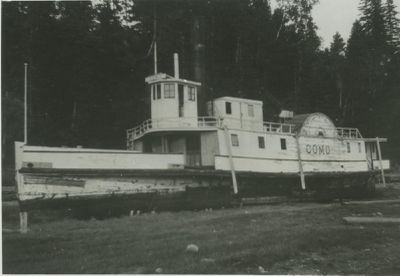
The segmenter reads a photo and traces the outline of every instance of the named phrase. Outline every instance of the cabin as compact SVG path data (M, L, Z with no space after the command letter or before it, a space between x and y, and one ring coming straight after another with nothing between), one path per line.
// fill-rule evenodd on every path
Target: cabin
M221 97L207 103L207 108L208 116L212 117L221 118L223 119L224 123L228 128L236 129L263 130L263 104L261 101L232 97Z

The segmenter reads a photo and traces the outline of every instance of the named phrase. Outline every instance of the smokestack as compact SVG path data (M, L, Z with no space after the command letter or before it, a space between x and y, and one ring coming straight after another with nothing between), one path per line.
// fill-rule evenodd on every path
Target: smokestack
M174 53L174 76L175 78L179 78L179 58L177 53Z

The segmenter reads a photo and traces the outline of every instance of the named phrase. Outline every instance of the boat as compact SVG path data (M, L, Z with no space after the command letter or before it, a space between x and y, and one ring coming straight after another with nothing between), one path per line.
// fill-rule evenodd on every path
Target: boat
M356 194L373 189L376 181L384 181L384 171L390 169L390 161L382 158L380 145L386 138L364 138L357 128L336 127L332 120L324 113L295 114L288 110L281 110L278 122L263 121L263 101L228 96L216 98L206 103L207 116L198 116L198 93L202 83L180 78L178 56L174 55L174 75L156 73L146 78L151 116L141 124L126 131L126 149L118 150L32 146L19 142L15 142L17 195L23 210L50 203L67 204L107 198L120 204L124 198L131 209L142 208L167 199L176 206L188 203L227 204L233 198L253 197L307 191L319 191L330 188L343 189L347 187L355 188Z

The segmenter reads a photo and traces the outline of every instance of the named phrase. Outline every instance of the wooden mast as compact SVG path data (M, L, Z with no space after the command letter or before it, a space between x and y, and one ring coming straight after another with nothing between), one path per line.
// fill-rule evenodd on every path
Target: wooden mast
M155 76L158 72L157 63L157 18L156 7L154 7L154 14L153 31L153 39L154 47L153 51L154 61L154 74Z
M24 144L26 145L28 142L28 120L27 115L28 111L27 96L27 71L28 63L24 63Z

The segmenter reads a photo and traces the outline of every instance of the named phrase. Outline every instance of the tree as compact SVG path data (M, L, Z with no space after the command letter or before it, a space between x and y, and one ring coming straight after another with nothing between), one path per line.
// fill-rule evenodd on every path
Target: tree
M320 40L316 33L317 28L313 21L311 13L313 6L318 3L318 0L293 0L295 1L279 0L279 5L282 10L284 15L287 19L288 31L292 33L291 42L294 49L296 58L295 57L293 65L295 69L293 79L293 107L296 112L303 112L312 109L316 109L317 103L314 99L318 91L315 89L313 81L315 72L316 52L317 54L320 44Z
M330 53L334 56L340 56L344 57L345 53L345 46L346 44L341 36L338 32L336 32L333 37L333 40L331 44L330 45Z
M338 105L340 113L338 116L338 119L341 123L345 114L346 110L345 105L347 104L347 100L344 99L343 82L344 69L345 55L345 42L341 36L338 32L333 36L333 40L330 46L330 54L332 61L332 65L333 73L335 81L336 95L338 95Z
M391 47L392 45L394 51L399 50L400 46L400 19L396 16L398 16L398 14L396 10L396 6L394 5L393 0L386 0L384 7L384 13L385 25L388 38L388 42Z

